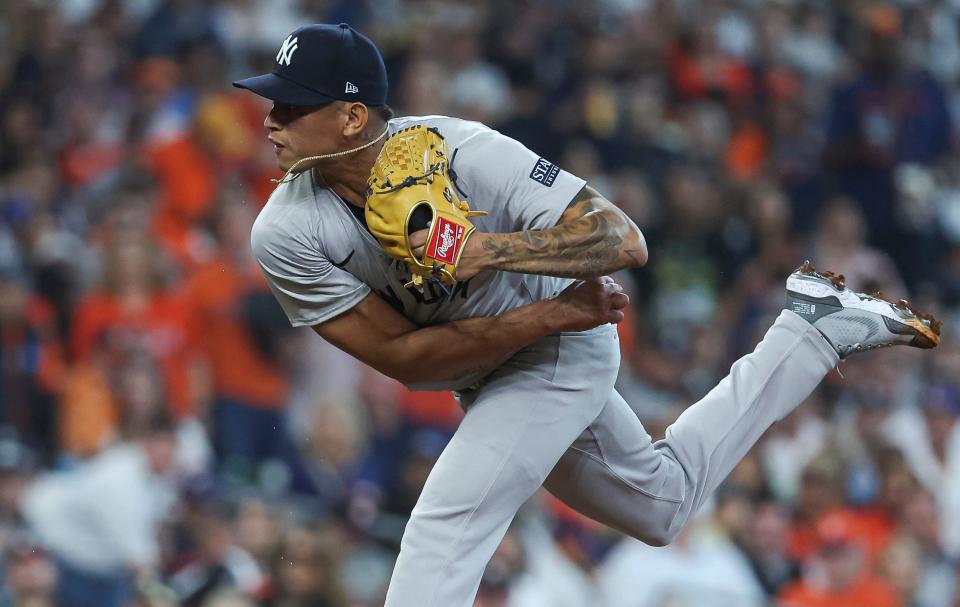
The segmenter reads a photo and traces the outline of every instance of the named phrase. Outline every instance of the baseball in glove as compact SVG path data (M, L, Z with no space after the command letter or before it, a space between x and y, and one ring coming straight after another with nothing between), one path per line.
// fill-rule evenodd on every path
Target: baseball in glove
M434 280L446 291L457 282L457 266L466 241L475 229L469 218L486 214L485 212L471 211L467 203L459 198L450 177L448 154L445 140L436 129L418 125L397 132L386 141L373 167L367 184L365 216L368 227L388 255L405 263L411 272L411 280L404 286L422 289L424 280ZM411 247L409 237L411 233L430 228L422 254L418 256Z

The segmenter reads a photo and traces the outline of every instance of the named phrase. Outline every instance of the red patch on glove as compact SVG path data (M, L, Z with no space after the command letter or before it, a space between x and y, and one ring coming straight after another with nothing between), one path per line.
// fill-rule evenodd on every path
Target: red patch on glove
M465 226L458 225L442 218L437 218L437 227L426 250L426 256L453 265L458 256L458 253L462 245L465 233Z

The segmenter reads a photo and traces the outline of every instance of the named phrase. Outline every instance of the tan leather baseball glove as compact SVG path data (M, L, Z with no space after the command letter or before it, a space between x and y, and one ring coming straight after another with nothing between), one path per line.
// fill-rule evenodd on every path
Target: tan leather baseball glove
M386 141L372 169L367 185L365 215L368 227L388 255L405 263L411 272L411 280L404 286L422 289L424 280L436 280L446 290L457 281L457 265L466 242L475 229L469 218L487 213L471 211L467 203L459 198L449 175L449 159L445 140L436 129L418 125L397 132ZM422 254L418 257L410 245L409 234L428 227L429 233Z

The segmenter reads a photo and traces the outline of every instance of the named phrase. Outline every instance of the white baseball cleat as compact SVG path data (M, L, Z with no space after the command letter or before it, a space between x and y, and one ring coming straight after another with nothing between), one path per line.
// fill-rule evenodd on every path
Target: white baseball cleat
M931 316L918 312L904 299L894 303L885 300L880 292L870 295L853 292L844 285L844 277L827 271L819 272L806 260L801 266L789 276L786 283L787 293L785 308L801 316L817 328L843 359L852 353L896 345L905 345L921 348L934 348L939 344L941 323Z

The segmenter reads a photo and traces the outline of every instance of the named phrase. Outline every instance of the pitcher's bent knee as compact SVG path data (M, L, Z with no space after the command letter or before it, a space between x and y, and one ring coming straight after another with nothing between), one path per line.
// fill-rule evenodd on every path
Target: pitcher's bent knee
M661 482L656 494L641 492L634 493L627 516L622 519L622 531L652 546L661 547L672 543L684 527L689 513L689 508L684 508L685 502L692 493L685 470L672 457L663 457L660 468Z
M642 506L637 510L647 510L643 513L639 512L621 525L620 530L632 537L654 547L661 547L672 543L682 529L684 525L677 520L681 504L676 502L658 501L653 508L646 509Z

